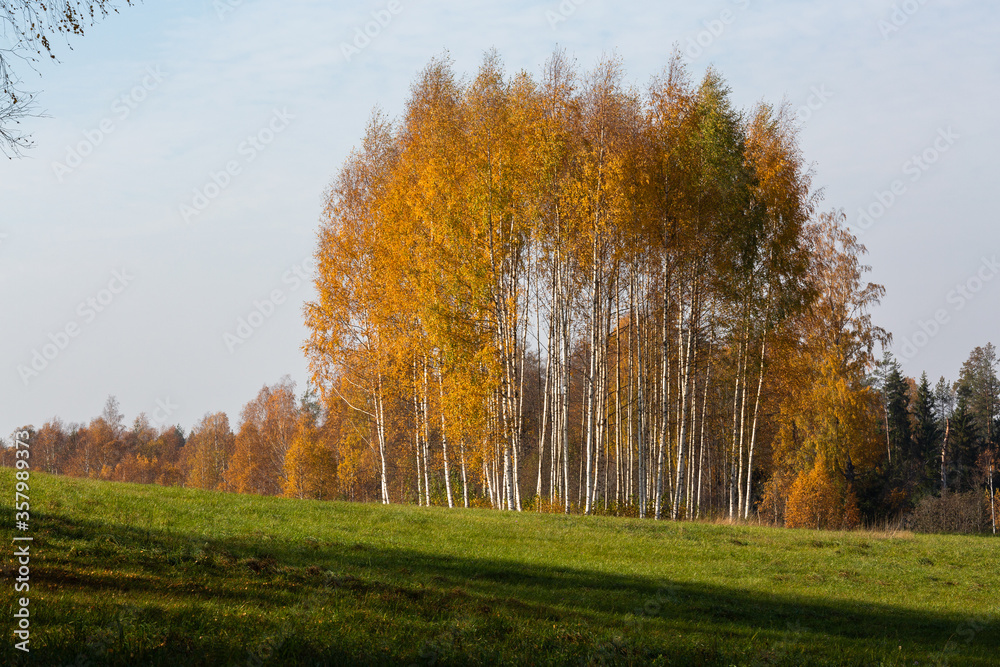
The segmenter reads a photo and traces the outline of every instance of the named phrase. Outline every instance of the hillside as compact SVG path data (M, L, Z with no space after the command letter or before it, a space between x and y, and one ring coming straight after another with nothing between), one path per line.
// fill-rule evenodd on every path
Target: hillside
M31 648L30 661L7 640L0 649L3 664L402 664L406 665L535 664L988 665L1000 651L994 618L1000 573L995 566L996 540L974 537L845 533L625 519L303 501L83 480L32 473ZM4 614L14 614L10 550L4 559ZM14 489L13 470L2 469L3 489ZM4 526L13 525L13 509L5 503Z

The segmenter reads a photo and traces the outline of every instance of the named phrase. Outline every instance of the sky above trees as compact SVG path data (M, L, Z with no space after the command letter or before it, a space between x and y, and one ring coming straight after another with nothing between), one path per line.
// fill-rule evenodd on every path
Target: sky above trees
M844 2L815 7L803 3L755 1L609 3L595 0L536 3L337 3L206 0L199 2L145 3L110 17L70 44L53 42L58 62L19 72L48 117L26 121L37 145L24 158L0 163L0 301L4 306L0 433L56 415L82 422L99 412L108 394L120 395L125 415L145 412L163 423L195 424L208 410L237 414L245 398L288 372L303 387L307 378L301 305L313 296L309 277L324 190L360 136L375 104L391 118L400 115L412 81L424 64L447 48L459 72L474 72L486 48L496 47L510 70L537 71L558 44L589 68L604 53L618 50L630 81L641 88L666 65L676 41L696 78L712 63L726 79L738 107L787 99L802 121L801 147L825 196L821 209L844 208L848 225L869 249L870 279L887 287L874 319L895 335L894 351L907 374L954 377L970 349L998 338L1000 237L988 199L998 145L993 122L999 94L996 43L1000 26L996 8L976 2Z

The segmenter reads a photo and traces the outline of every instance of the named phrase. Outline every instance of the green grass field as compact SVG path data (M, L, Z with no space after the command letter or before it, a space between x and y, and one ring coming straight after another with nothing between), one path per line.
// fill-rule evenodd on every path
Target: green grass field
M825 532L627 519L298 501L56 477L31 474L32 527L30 656L14 649L12 631L5 633L0 663L58 665L228 664L251 665L604 665L1000 665L998 540L994 538ZM3 614L12 620L14 561L8 548L4 562ZM4 496L13 501L13 470L0 470ZM7 536L14 532L12 502L4 502L3 519Z

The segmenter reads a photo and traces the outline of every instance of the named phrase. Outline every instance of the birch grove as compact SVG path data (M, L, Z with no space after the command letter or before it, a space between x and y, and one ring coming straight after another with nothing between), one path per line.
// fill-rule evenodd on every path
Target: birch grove
M746 111L734 107L724 80L712 69L695 82L678 55L642 90L627 85L622 62L611 56L584 73L564 52L553 53L538 79L523 71L508 75L498 54L489 52L473 78L459 77L446 57L435 59L420 73L399 121L374 112L361 144L331 184L319 240L318 298L305 309L311 335L305 346L315 387L351 410L371 452L382 501L485 507L507 510L610 512L659 518L750 517L764 492L757 485L774 466L772 447L787 386L781 377L811 306L825 287L816 278L816 199L788 109L761 103Z

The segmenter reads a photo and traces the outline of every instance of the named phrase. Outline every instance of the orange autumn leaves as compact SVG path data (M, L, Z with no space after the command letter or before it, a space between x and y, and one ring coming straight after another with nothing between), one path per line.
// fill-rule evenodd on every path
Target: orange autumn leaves
M338 402L352 410L356 447L366 447L383 503L394 497L430 502L429 487L443 486L450 506L460 470L463 496L478 495L492 506L519 510L534 498L568 510L615 506L642 515L690 517L722 512L746 518L763 498L781 519L794 482L823 454L831 475L879 463L872 394L864 389L866 368L881 334L867 316L882 288L862 283L861 247L834 214L816 216L810 171L799 151L796 128L786 108L760 104L745 112L733 107L724 80L712 70L696 85L676 57L644 93L626 86L620 61L608 58L582 77L562 52L548 62L539 80L521 71L508 77L497 54L489 52L473 78L459 78L446 57L432 61L419 75L399 121L374 113L364 138L332 182L319 239L317 297L306 309L310 371L327 404Z
M857 528L861 522L861 516L857 498L852 488L837 478L837 474L829 469L822 454L817 459L811 470L801 472L792 484L785 512L785 526L792 528L815 528L833 530Z

